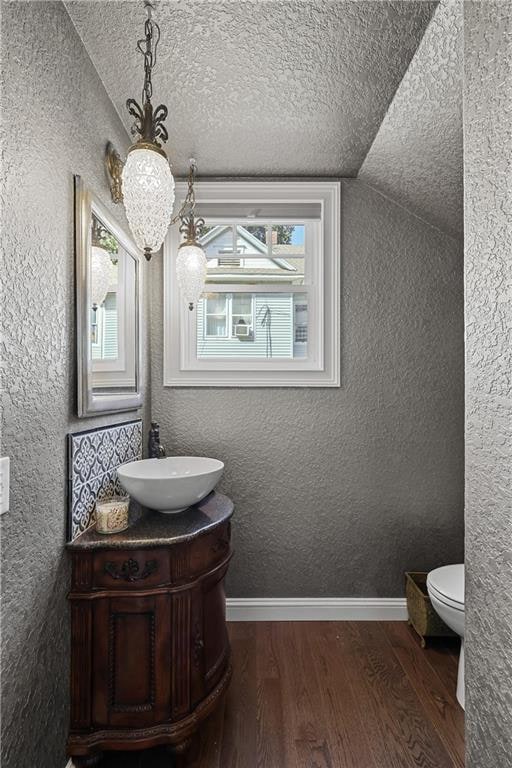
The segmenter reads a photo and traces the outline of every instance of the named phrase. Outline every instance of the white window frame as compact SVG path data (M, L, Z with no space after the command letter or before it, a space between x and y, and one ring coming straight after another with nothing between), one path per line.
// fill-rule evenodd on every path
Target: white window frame
M175 274L175 262L180 240L177 226L170 228L164 244L164 386L209 387L340 387L340 182L334 181L233 181L203 181L196 184L196 198L199 210L202 204L214 203L223 205L228 209L230 204L258 208L258 204L286 204L300 208L301 204L319 204L321 215L315 230L315 243L306 243L306 261L311 251L318 255L308 263L307 286L269 285L264 286L227 284L210 288L213 293L217 287L228 293L295 292L308 294L309 316L308 339L308 358L300 359L196 358L196 311L190 312L180 295ZM186 182L177 182L176 187L176 208L180 206L187 192ZM292 223L289 215L280 221L273 217L274 223ZM257 223L258 219L250 216L247 223ZM297 223L304 223L304 217L297 215ZM233 214L233 220L239 221L241 216Z

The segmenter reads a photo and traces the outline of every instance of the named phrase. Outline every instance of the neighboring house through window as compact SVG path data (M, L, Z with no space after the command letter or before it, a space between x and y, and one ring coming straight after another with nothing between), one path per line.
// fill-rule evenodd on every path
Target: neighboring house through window
M118 326L117 291L109 291L101 305L92 311L92 360L117 360L118 356Z
M339 184L333 182L202 182L196 188L198 213L206 221L199 240L207 256L208 268L204 297L193 312L189 312L180 296L174 274L179 237L174 227L165 242L165 321L164 384L176 386L339 386ZM177 203L186 191L183 185L177 184Z

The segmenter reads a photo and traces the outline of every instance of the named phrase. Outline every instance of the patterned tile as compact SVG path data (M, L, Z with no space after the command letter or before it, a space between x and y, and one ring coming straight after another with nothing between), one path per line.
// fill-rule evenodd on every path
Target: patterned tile
M68 510L68 540L72 541L81 533L94 523L94 511L96 500L118 493L124 493L117 477L117 467L126 462L142 458L142 420L130 422L68 435L69 465Z

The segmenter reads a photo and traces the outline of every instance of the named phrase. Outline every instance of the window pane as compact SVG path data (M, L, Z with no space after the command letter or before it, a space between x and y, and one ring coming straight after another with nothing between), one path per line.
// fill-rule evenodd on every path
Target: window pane
M212 294L206 300L206 336L221 337L226 336L227 330L227 296L223 294Z
M260 225L240 225L237 227L239 240L245 240L251 243L255 252L264 252L267 250L267 246L269 239L269 225L262 224ZM257 240L262 245L258 246L253 240Z
M308 311L307 296L304 294L294 294L294 358L302 358L307 356L308 326Z
M211 261L212 266L217 266L217 258L234 257L234 228L230 225L218 225L220 226L206 227L202 230L199 243L203 249L208 260Z
M238 338L243 339L253 338L253 297L249 294L233 294L231 299L232 323L232 335Z
M307 354L308 328L308 303L306 294L295 294L284 291L273 293L260 292L253 294L226 294L210 295L210 299L199 302L197 310L197 358L220 358L285 359L292 360L305 358ZM232 332L228 336L225 332L225 319L206 314L206 327L204 320L206 309L215 301L221 302L227 298Z
M226 336L226 318L221 318L214 316L207 316L207 323L206 334L209 336Z
M223 294L213 294L207 298L207 314L219 314L226 315L226 307L227 297Z
M305 227L302 223L301 225L273 225L272 230L271 239L273 256L280 255L294 254L305 255Z
M243 315L246 314L252 314L252 296L247 294L233 294L232 305L232 310L233 314Z

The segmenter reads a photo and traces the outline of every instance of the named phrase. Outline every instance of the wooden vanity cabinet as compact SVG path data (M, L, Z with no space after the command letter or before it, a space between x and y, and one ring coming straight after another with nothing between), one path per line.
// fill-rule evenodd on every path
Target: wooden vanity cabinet
M142 520L121 534L106 537L89 530L68 546L72 557L72 587L69 597L71 608L71 724L67 751L77 765L92 765L104 750L143 749L166 743L179 753L187 749L201 721L213 711L229 682L231 672L229 643L226 625L224 581L231 556L230 522L233 506L228 498L214 492L197 506L176 517L147 512Z

